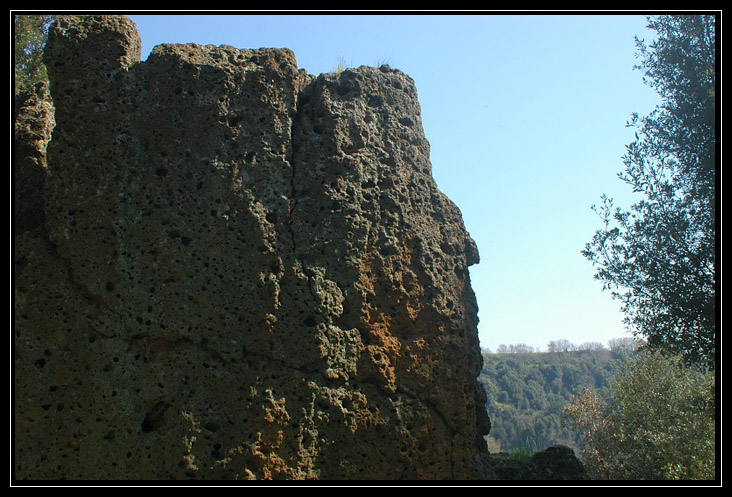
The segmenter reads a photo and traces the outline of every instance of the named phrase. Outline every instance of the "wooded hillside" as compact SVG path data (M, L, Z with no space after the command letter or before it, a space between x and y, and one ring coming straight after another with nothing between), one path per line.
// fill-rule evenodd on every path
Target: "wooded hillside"
M479 379L487 394L486 408L493 424L488 439L490 452L522 450L527 449L533 451L558 443L579 447L580 439L563 423L562 410L583 387L594 389L604 399L608 394L608 381L614 373L620 359L627 355L627 349L618 348L613 350L603 349L524 353L483 353L484 363Z

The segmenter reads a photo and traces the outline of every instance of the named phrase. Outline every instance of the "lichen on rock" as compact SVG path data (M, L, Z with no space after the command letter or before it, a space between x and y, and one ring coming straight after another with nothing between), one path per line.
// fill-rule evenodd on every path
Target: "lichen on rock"
M482 366L477 334L477 308L467 268L478 261L478 250L463 225L460 211L434 184L414 81L397 69L364 67L315 77L298 68L290 49L238 49L226 46L160 45L141 63L139 37L133 22L121 16L60 16L49 32L46 56L55 121L43 175L42 201L30 206L43 221L25 225L15 234L15 476L19 479L484 479L490 472L484 438L490 427L477 377ZM36 106L24 105L18 115L27 120Z

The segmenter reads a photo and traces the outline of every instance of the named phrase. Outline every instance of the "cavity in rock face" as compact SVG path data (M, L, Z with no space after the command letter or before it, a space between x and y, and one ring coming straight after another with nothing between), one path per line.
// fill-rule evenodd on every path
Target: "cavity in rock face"
M44 175L42 223L29 223L15 238L15 476L19 479L297 479L350 479L485 478L487 470L484 436L490 428L477 378L481 365L477 334L477 308L467 268L478 261L476 246L464 228L459 210L435 186L414 83L407 75L384 66L313 77L298 69L293 52L281 49L241 50L226 46L161 45L142 63L135 24L121 16L61 16L50 29L46 55L55 122ZM18 115L30 116L33 105L24 105Z

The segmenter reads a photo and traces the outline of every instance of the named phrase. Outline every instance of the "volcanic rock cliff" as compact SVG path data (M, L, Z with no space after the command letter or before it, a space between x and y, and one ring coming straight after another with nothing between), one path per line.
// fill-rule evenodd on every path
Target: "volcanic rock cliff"
M456 206L439 191L433 179L414 81L390 67L354 69L315 77L298 68L293 53L285 49L242 50L226 46L160 45L140 63L140 39L134 24L124 16L63 16L50 28L46 54L50 85L40 85L16 103L14 238L14 472L17 479L471 479L488 477L488 456L483 437L490 427L477 377L482 365L477 333L477 308L467 270L479 257Z

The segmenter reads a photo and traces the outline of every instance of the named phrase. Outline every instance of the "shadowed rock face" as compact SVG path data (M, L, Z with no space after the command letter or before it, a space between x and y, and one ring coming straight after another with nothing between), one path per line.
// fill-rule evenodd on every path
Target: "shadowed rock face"
M283 49L241 50L226 46L160 45L143 64L135 25L123 16L60 17L49 33L46 57L55 114L40 113L55 123L43 182L34 191L45 203L45 223L25 223L15 239L15 476L19 479L206 479L287 478L351 479L486 478L487 452L483 438L490 428L477 378L482 364L477 335L477 308L467 269L479 259L456 206L439 191L433 179L414 83L407 75L384 66L313 77L298 69L293 52ZM18 120L33 118L37 103L21 106Z
M44 223L43 194L45 179L47 148L55 123L52 103L48 84L44 82L37 84L22 95L16 96L14 104L15 120L14 133L13 162L12 166L14 187L13 192L13 233L16 234L36 228Z

